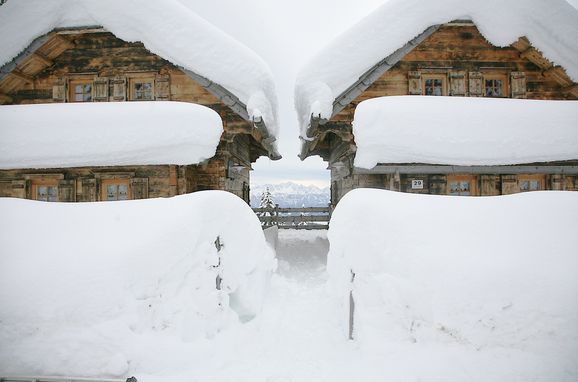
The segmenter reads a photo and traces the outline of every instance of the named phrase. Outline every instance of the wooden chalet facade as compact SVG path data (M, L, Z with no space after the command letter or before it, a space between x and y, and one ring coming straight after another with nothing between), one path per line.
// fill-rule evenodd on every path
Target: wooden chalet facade
M200 104L215 110L222 118L224 129L215 156L203 163L187 165L162 165L35 169L0 169L0 197L12 197L65 202L101 201L167 197L202 190L227 190L249 202L249 175L251 164L263 155L275 160L280 158L274 144L275 139L269 132L263 120L249 117L245 104L229 90L148 50L142 42L126 42L100 27L58 29L37 38L18 56L0 68L0 105L15 105L48 103L101 102L177 101ZM51 129L50 121L46 121L44 129Z
M413 95L435 96L520 98L543 100L578 100L578 86L566 73L565 69L552 63L523 36L509 47L496 47L487 41L473 22L465 20L432 26L374 66L334 100L331 119L312 115L302 147L301 158L318 155L328 162L331 173L331 198L334 205L350 190L360 187L380 188L405 192L450 195L500 195L535 190L578 190L578 160L552 163L533 163L505 166L456 166L414 163L381 163L371 170L354 167L355 154L357 149L352 129L355 109L360 102L374 97Z

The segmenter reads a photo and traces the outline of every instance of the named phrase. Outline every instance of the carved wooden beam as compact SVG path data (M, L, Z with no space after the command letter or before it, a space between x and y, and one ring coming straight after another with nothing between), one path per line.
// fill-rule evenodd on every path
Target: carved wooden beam
M543 75L547 77L551 78L557 82L563 87L567 87L572 86L573 82L568 76L563 68L559 66L554 66L544 71Z
M529 48L531 47L531 45L529 41L526 37L522 37L517 40L517 41L510 45L513 47L518 50L518 51L523 52Z
M19 79L25 82L29 83L33 83L34 79L30 76L24 74L17 70L12 70L14 71L10 72L10 75Z
M54 63L53 61L41 54L37 52L35 52L30 56L37 60L41 62L47 67L49 67L53 65Z
M530 47L521 53L520 56L521 58L526 59L532 62L542 69L549 69L554 65L550 61L543 56L541 52L534 48Z
M569 94L574 95L572 96L578 97L578 84L574 84L572 85L567 87L563 89L563 92Z
M64 45L62 46L66 48L64 49L71 49L75 47L75 44L68 39L62 36L61 34L55 33L52 38L53 39L58 41L59 45Z
M9 96L3 93L0 93L0 104L8 104L12 103L13 100L12 97Z

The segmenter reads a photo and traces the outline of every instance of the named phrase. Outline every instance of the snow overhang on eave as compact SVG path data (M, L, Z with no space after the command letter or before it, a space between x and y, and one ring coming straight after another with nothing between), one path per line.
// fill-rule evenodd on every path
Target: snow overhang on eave
M209 92L217 97L227 106L243 119L253 124L254 128L258 130L263 139L260 143L268 153L268 157L273 160L280 160L281 156L275 144L276 138L270 134L264 121L260 118L251 118L248 113L246 105L240 101L238 97L220 85L179 65L179 67L183 72ZM42 36L37 37L32 43L13 59L0 67L0 81L8 75L21 63L31 56L51 38L54 33L61 34L68 34L83 31L89 31L92 33L104 33L108 32L104 27L96 25L89 25L91 26L76 27L58 28Z
M302 141L302 148L299 156L301 160L306 159L311 151L313 142L316 142L316 129L319 125L323 125L340 112L348 105L366 90L377 80L390 69L400 61L410 52L439 29L443 25L433 25L411 40L405 45L383 59L368 70L363 75L336 98L333 103L333 110L330 119L322 118L319 116L311 115L311 121L306 133L308 137L301 137ZM473 22L466 20L460 20L461 23L466 23L470 24Z

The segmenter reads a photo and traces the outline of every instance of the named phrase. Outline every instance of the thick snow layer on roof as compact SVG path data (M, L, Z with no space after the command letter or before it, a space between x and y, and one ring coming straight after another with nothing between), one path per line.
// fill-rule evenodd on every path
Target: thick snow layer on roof
M575 327L578 320L578 279L575 271L578 267L578 218L578 192L536 192L507 196L482 198L417 195L380 190L358 189L347 194L339 203L333 213L329 230L330 250L328 257L329 279L334 296L342 305L342 337L348 334L349 294L352 289L355 304L354 335L359 349L373 349L387 355L378 362L387 366L392 358L400 361L387 369L389 375L401 377L393 380L421 380L462 381L479 378L485 381L528 380L575 381L578 377L578 332ZM352 283L352 271L356 274Z
M53 168L95 166L172 164L195 164L214 156L223 130L222 120L216 112L204 106L190 103L153 101L149 102L122 102L51 104L0 106L0 168L6 169L27 168Z
M356 109L353 124L353 131L357 148L354 166L370 169L379 163L418 163L456 165L505 165L578 159L578 101L554 101L452 97L403 96L375 98L361 102Z
M228 192L207 191L172 198L117 202L89 203L49 203L0 197L0 239L2 246L0 257L0 368L4 375L58 375L125 378L135 374L139 379L158 381L191 379L177 376L191 365L191 343L206 341L225 329L259 315L272 271L276 264L273 251L266 242L258 219L246 203ZM216 290L217 274L222 278L221 291ZM222 245L220 254L214 243L218 236Z
M323 49L301 70L296 83L296 105L301 125L301 135L305 137L311 115L331 118L333 101L372 67L433 25L441 24L460 19L472 20L484 36L495 46L504 47L510 45L523 35L551 61L565 68L574 81L578 80L578 11L564 0L430 0L390 0L377 10Z
M0 9L0 66L12 60L36 38L49 32L55 28L87 26L101 26L123 40L131 42L140 41L149 50L174 64L185 68L222 86L239 98L246 106L250 117L262 117L271 135L277 135L277 99L272 74L266 63L251 50L200 17L176 0L150 1L128 0L49 0L18 0L6 2Z

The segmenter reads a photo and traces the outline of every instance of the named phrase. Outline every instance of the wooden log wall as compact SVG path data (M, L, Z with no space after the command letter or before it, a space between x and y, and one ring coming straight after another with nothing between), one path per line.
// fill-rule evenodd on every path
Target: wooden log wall
M510 47L499 48L491 45L472 24L449 24L442 27L419 45L376 81L371 86L328 122L318 127L319 137L310 155L319 155L328 162L332 172L332 201L334 205L346 192L359 187L380 188L415 193L448 194L448 181L446 175L409 175L354 174L353 161L356 149L351 126L356 106L362 101L376 97L422 94L423 78L427 76L438 76L444 79L444 91L446 95L473 96L475 75L471 79L469 73L481 73L481 79L485 76L501 76L505 81L505 97L511 97L516 78L511 73L521 73L525 84L521 98L549 100L577 100L578 95L573 89L572 82L560 67L556 67L530 46L524 37ZM476 176L475 195L498 195L519 192L519 175L495 174ZM544 175L543 189L564 190L578 190L577 177L568 175ZM423 179L424 189L416 190L411 189L411 179ZM461 87L452 87L452 78L462 76ZM416 78L420 79L417 85L411 83Z
M26 179L30 174L59 175L68 180L78 180L73 201L98 201L98 174L104 171L122 177L124 172L140 179L147 179L146 197L169 196L207 189L229 190L249 202L249 170L251 165L260 155L268 155L258 141L258 134L250 122L246 121L176 66L147 50L142 43L130 43L119 39L110 33L101 31L70 31L65 33L51 35L45 44L14 71L0 82L0 104L33 104L71 101L71 93L65 86L76 80L87 80L93 83L93 101L131 101L131 79L149 78L155 80L154 99L188 102L204 105L216 111L222 118L225 130L215 157L200 165L180 166L148 166L101 168L85 168L42 170L0 170L0 196L27 197ZM96 186L81 186L82 182L91 179ZM228 171L231 165L235 165L236 171Z

